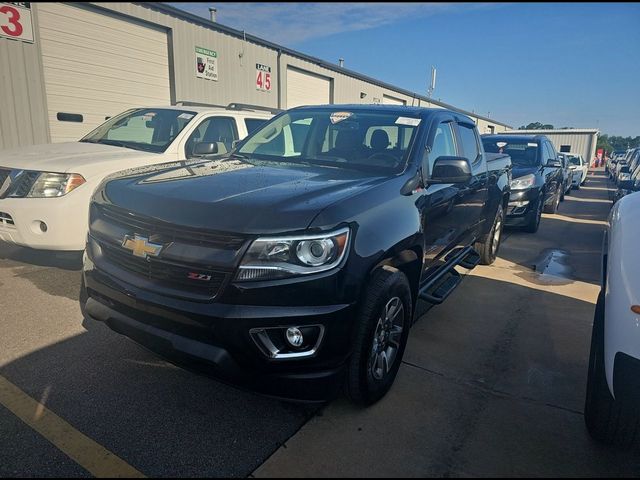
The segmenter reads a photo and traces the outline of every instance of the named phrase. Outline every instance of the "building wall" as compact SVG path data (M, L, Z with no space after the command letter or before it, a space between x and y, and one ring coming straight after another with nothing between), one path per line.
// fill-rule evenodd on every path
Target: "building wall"
M596 144L597 144L598 130L582 130L578 129L574 130L569 129L565 130L512 130L506 133L519 134L535 134L547 136L559 153L563 145L571 145L571 153L581 154L585 161L591 162L595 156Z
M162 11L158 6L123 2L94 2L83 4L83 8L92 8L108 15L111 19L132 20L167 29L172 102L186 101L217 105L225 105L234 102L286 109L286 70L290 66L328 77L332 82L331 102L336 103L352 103L363 104L382 103L384 94L402 100L408 105L439 108L446 105L387 87L372 79L368 81L340 71L340 67L330 68L288 52L272 44L266 45L229 33L208 28L201 20L185 18L176 13ZM0 38L0 78L3 87L0 93L0 149L48 142L50 137L39 34L37 13L38 3L33 3L35 40L34 44ZM217 51L218 81L197 78L195 74L195 46ZM256 90L256 63L271 67L271 92ZM470 115L478 124L482 134L486 131L486 120ZM496 133L509 127L496 122Z
M47 143L49 139L49 128L46 114L47 110L46 98L43 79L43 70L39 34L37 26L37 7L32 9L35 42L33 44L6 38L0 38L0 149L6 149L28 145Z

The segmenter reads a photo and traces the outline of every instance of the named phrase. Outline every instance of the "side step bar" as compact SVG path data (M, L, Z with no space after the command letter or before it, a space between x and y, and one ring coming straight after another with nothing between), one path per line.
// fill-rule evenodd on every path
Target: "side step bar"
M454 259L449 263L442 267L442 270L436 274L432 280L419 291L419 298L433 304L441 304L455 289L462 282L462 276L454 269L458 265L467 269L473 269L480 263L480 255L471 247L467 247Z

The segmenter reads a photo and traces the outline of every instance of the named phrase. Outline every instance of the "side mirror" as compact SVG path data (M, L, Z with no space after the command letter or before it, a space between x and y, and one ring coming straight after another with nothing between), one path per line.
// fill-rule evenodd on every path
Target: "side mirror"
M560 162L555 159L549 159L546 164L547 167L556 168L562 168L562 166L561 162Z
M429 184L465 183L467 183L472 179L471 166L469 160L463 157L449 156L441 156L435 160L432 173L428 181Z
M212 143L202 142L198 143L194 146L193 153L194 156L198 156L209 155L218 153L218 147L217 143Z

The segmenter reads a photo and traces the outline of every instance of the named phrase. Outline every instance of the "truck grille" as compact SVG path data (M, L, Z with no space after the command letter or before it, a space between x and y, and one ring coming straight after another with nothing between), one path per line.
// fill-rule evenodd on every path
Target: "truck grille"
M215 297L219 292L226 278L226 273L190 266L177 264L157 259L145 259L134 256L121 248L101 243L101 250L104 257L110 264L132 273L149 281L151 285L164 286L179 290L184 290L211 298ZM202 280L195 279L202 278Z
M7 213L3 212L0 212L0 226L10 227L14 227L15 225L14 221L12 217L12 216Z
M200 244L235 250L241 248L245 241L243 237L224 235L213 233L182 227L177 227L170 224L146 217L140 216L119 208L111 206L107 207L93 204L92 209L96 209L98 214L107 221L121 226L140 234L153 235L158 235L169 238L173 241L181 241L192 244Z
M201 301L209 301L219 295L234 271L236 259L247 240L242 237L211 232L173 225L162 221L132 213L117 207L93 204L90 209L90 228L91 242L95 242L99 248L89 250L97 266L114 276L145 289L164 294ZM145 258L133 255L132 251L123 247L124 237L134 235L148 238L150 242L163 245L163 249L158 257L149 256Z
M13 170L4 168L0 168L0 198L13 197L25 197L29 192L40 174L40 172L34 171ZM11 176L9 185L4 185L6 180Z

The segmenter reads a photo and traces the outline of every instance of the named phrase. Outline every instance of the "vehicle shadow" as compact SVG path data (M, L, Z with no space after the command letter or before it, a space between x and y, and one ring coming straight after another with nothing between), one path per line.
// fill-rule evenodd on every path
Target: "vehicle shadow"
M0 259L9 261L7 266L11 267L23 264L45 267L53 267L65 270L79 271L82 267L82 252L69 252L45 250L38 250L20 246L0 242Z
M298 404L265 397L231 387L204 376L179 368L159 358L98 322L85 320L88 331L32 353L1 367L0 374L35 399L42 399L46 391L46 406L81 432L150 476L186 477L193 476L237 477L246 476L293 434L320 408L320 404Z

